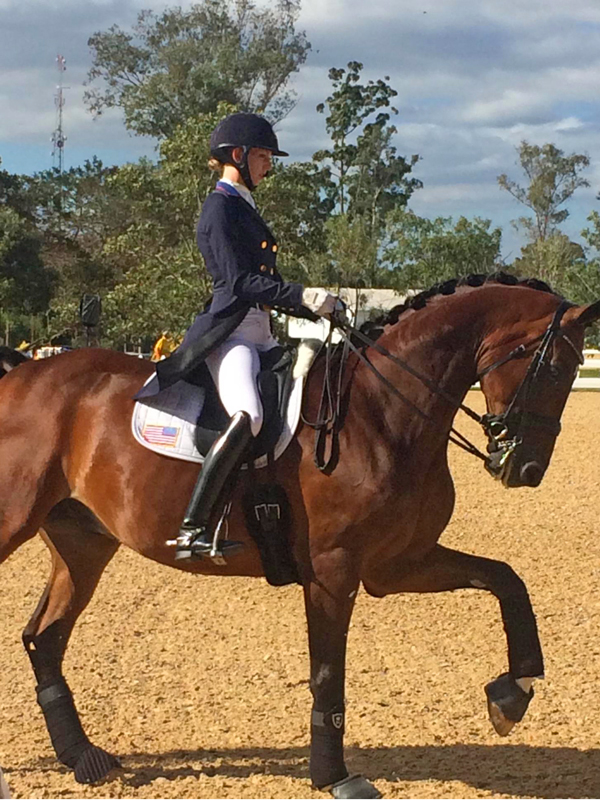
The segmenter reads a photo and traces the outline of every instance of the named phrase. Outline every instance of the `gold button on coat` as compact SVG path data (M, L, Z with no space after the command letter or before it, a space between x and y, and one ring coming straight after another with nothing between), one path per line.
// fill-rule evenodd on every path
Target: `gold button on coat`
M272 252L276 253L278 249L278 247L275 243L272 247Z
M261 245L262 249L266 249L268 245L268 243L265 239L265 241L262 241Z
M267 266L263 264L260 267L260 271L262 272L266 272L267 270Z

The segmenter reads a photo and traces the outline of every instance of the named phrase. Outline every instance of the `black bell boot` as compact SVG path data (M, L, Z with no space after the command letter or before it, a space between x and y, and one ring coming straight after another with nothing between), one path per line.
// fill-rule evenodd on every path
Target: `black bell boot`
M224 555L240 548L242 543L227 541L218 543L218 533L214 529L219 520L215 518L225 503L230 492L238 470L242 463L249 443L253 439L249 415L241 410L232 417L227 428L213 444L206 456L203 466L193 491L176 543L175 560L182 560L205 556L213 559L218 563L224 563Z

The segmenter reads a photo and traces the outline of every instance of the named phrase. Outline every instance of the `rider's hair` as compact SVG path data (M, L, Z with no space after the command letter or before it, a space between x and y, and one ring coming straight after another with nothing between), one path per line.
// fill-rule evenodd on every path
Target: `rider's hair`
M224 168L224 164L214 157L211 157L208 161L208 166L211 171L219 173L219 175L222 175Z

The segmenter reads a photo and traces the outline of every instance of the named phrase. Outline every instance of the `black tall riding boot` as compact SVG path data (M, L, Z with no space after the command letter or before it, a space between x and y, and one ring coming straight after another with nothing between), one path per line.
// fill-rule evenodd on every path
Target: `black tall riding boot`
M249 415L241 410L232 417L227 428L213 444L207 454L187 508L177 541L176 559L181 560L205 555L214 557L215 550L213 543L216 518L231 488L229 480L235 478L237 471L241 465L249 443L253 439ZM216 555L222 555L228 550L239 547L239 543L224 541L216 550Z

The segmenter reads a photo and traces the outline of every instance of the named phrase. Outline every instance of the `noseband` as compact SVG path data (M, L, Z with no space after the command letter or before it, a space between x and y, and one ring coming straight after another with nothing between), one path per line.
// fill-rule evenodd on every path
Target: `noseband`
M357 339L363 346L370 347L419 380L434 393L442 397L457 409L461 410L481 425L488 438L491 450L502 450L501 461L503 465L513 452L522 442L522 430L534 427L543 428L556 438L561 429L560 420L531 411L525 410L524 405L533 394L540 377L547 367L553 368L548 358L555 340L562 338L568 344L577 356L579 363L584 363L583 355L563 331L559 325L570 304L562 300L545 332L528 343L519 345L506 356L500 359L479 373L478 380L511 360L524 357L529 353L532 346L539 342L527 371L508 407L503 413L480 415L465 404L458 401L441 387L344 320L333 318L332 323L340 332L346 348L353 351L357 356L379 379L390 391L422 417L438 428L440 423L410 401L384 376L377 369L351 339ZM453 427L447 433L450 441L487 463L489 457L483 453L460 432ZM515 430L514 436L509 437L510 430Z

